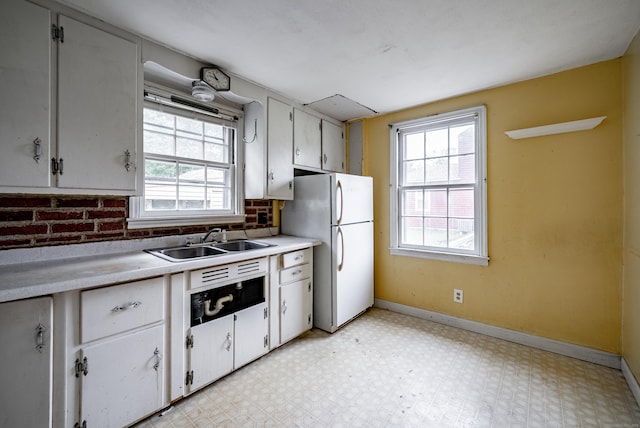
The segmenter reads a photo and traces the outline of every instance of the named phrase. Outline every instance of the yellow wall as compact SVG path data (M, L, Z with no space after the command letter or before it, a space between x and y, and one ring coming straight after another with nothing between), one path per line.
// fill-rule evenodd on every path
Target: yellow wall
M623 60L624 102L624 173L625 207L623 305L623 327L622 332L623 356L635 375L636 379L640 379L640 33L637 34Z
M621 353L622 199L622 97L621 60L613 60L573 70L417 107L365 120L363 128L364 154L364 174L374 176L375 242L375 292L376 298L615 353ZM488 151L488 235L490 261L487 267L389 255L389 131L388 124L480 104L487 105ZM606 115L607 119L594 130L520 140L509 140L504 131ZM453 303L453 288L464 289L464 304Z

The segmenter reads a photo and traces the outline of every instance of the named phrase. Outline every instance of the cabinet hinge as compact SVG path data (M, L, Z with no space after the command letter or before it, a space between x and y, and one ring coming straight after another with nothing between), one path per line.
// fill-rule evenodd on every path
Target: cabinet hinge
M311 292L312 286L311 282L309 282L308 285L308 292Z
M56 41L57 40L61 41L60 42L60 43L64 43L64 27L59 27L54 24L52 24L51 30L52 40Z
M267 319L268 317L268 308L265 307L263 311L264 315L264 319Z
M54 158L52 158L51 161L51 169L52 175L63 175L63 160L61 157L58 161Z
M268 347L268 335L265 335L264 340L264 346L265 348Z
M87 427L87 423L86 420L83 420L82 423L77 422L74 424L74 428L85 428Z
M80 359L76 359L75 364L75 375L76 377L80 377L80 373L86 376L88 373L88 362L86 357L84 357L82 361Z
M234 321L237 321L237 316L238 315L234 314Z
M186 376L185 385L188 385L193 384L193 379L194 373L192 369L191 371L187 371Z
M194 344L194 340L193 335L187 335L186 338L186 348L193 348Z
M311 314L309 314L308 317L308 325L311 325Z

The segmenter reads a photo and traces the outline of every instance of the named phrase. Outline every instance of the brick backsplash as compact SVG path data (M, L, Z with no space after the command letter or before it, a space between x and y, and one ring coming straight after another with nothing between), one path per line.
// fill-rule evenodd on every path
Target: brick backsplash
M212 225L127 230L126 219L128 211L128 197L104 196L42 196L0 195L0 249L20 248L115 240L122 240L206 232ZM273 212L270 200L245 200L246 223L228 225L214 224L229 230L237 230L269 227L273 226ZM259 224L258 217L266 217L266 224Z

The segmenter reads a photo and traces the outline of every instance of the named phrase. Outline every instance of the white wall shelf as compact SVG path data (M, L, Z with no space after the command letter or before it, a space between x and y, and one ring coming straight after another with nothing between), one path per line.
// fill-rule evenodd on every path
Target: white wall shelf
M540 136L557 134L592 129L599 125L607 116L593 118L580 120L548 125L516 130L506 131L505 134L513 139L520 139Z

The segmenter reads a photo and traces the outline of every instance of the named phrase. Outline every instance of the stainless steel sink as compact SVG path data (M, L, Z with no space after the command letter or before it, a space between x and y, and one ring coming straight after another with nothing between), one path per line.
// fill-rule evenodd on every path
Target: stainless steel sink
M274 245L256 241L244 240L234 241L223 243L218 243L213 245L214 248L218 248L223 249L227 251L244 251L265 248L269 247Z
M147 250L146 251L152 254L170 261L182 261L197 258L216 256L226 254L228 252L221 249L210 246L184 246L178 247Z
M256 241L242 240L238 241L233 241L224 243L206 244L165 248L151 249L145 251L158 257L174 262L176 262L200 258L219 256L233 252L238 252L264 248L270 247L275 245Z

